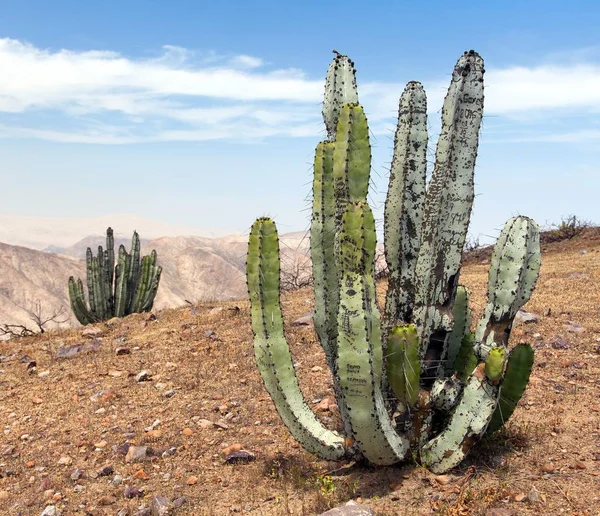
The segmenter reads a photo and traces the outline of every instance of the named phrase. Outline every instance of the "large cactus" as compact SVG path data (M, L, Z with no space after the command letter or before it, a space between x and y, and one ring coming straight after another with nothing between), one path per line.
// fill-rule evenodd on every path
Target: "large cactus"
M285 339L279 299L279 250L275 223L267 218L257 219L251 230L247 266L255 355L262 378L284 423L305 448L327 459L364 458L375 464L390 464L403 460L411 448L434 472L443 472L459 464L482 434L496 430L510 417L527 383L533 360L532 348L524 344L508 351L508 340L514 315L532 294L540 268L539 229L534 220L516 216L506 224L495 247L489 273L488 304L473 334L467 289L459 285L460 263L474 197L473 177L483 108L483 60L472 50L458 59L442 111L442 126L432 178L426 186L427 112L425 91L418 82L409 82L401 97L385 213L384 235L386 259L390 272L384 313L381 317L376 301L373 272L376 241L375 223L367 199L371 161L368 123L358 99L354 66L348 57L336 53L327 75L323 113L328 139L317 145L314 167L311 243L315 292L314 324L334 380L334 391L344 424L344 436L326 429L308 407L298 385L289 348Z
M91 248L87 248L86 257L87 281L89 308L86 303L82 280L69 277L69 293L72 309L79 322L84 325L109 319L116 316L121 317L132 313L147 312L151 310L160 280L162 268L156 264L157 256L155 250L140 259L140 242L138 233L134 231L130 254L122 244L119 248L117 263L115 268L115 260L113 231L109 226L106 238L106 249L98 246L98 255L94 257Z

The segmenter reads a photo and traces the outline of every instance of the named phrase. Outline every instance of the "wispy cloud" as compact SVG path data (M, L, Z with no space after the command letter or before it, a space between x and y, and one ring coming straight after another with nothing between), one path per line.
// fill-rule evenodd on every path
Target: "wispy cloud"
M0 137L38 138L55 141L111 144L155 141L228 139L253 140L274 136L302 137L318 134L323 83L321 77L309 77L299 69L271 69L261 58L247 55L221 56L213 52L202 54L181 47L164 46L160 55L148 59L130 58L114 52L93 50L88 51L46 50L18 40L0 38L0 117ZM548 117L584 117L587 124L591 113L600 111L600 63L592 61L560 61L560 55L555 62L545 61L534 67L497 67L489 62L486 77L486 114L516 126L535 124L541 127ZM375 133L387 131L394 120L399 96L404 86L402 82L386 83L359 77L361 100L366 108ZM537 141L570 142L579 136L597 140L600 136L594 127L578 127L576 131L562 128L560 132L527 135ZM432 114L440 108L447 85L449 70L439 72L444 79L430 78L424 81ZM401 77L403 82L413 77Z

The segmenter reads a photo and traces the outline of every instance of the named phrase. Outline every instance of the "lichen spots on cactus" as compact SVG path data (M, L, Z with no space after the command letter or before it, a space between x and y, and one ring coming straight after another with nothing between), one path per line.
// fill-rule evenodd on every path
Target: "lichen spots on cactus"
M400 98L398 113L398 123L394 139L394 148L384 212L384 231L385 255L389 270L388 288L386 300L387 325L391 326L396 321L411 321L415 294L414 277L420 243L421 231L426 187L427 153L427 104L425 92L421 84L413 81L408 83Z
M346 56L334 51L336 55L331 63L327 72L325 84L325 92L322 113L329 140L335 140L338 121L340 111L345 104L358 104L358 92L356 82L356 71L354 67L354 63Z

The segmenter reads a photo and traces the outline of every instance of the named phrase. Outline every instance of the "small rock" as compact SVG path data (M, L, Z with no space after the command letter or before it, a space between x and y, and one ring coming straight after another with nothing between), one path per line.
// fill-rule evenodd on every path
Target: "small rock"
M187 427L183 429L182 434L186 436L190 436L193 435L193 430L191 428L187 428Z
M151 499L150 504L151 516L164 516L168 514L170 510L171 505L169 499L163 496L155 496Z
M339 507L334 508L326 512L320 514L320 516L374 516L374 514L370 507L366 505L359 504L356 502L351 500L344 505Z
M197 476L193 475L192 475L188 477L187 482L186 480L187 485L193 485L197 484L198 480Z
M234 444L226 447L221 450L222 455L226 456L231 453L239 451L243 449L242 445L238 443Z
M105 440L103 440L96 443L94 443L95 448L97 448L102 449L106 447L107 443L107 441Z
M70 476L71 480L76 481L82 478L83 474L83 472L81 469L77 469L73 471L73 472Z
M73 487L73 492L78 493L85 491L85 487L82 485L78 484Z
M320 372L324 369L320 366L315 366L311 368L311 371L314 372Z
M196 424L202 428L204 429L211 428L215 425L214 424L212 421L205 419L199 419Z
M179 509L180 508L187 502L187 498L183 496L175 499L172 503L173 508L175 509Z
M117 498L115 496L109 495L107 496L102 497L98 500L98 504L102 506L106 506L111 505L117 502Z
M59 516L61 515L61 511L57 509L54 505L47 505L41 515L42 516Z
M90 352L94 352L99 350L101 346L101 342L97 338L85 343L64 346L57 348L55 354L56 358L63 359L71 358L77 355L84 353Z
M225 430L226 430L230 427L224 422L222 421L218 421L213 423L215 427Z
M114 470L112 466L111 465L107 465L97 470L97 475L101 477L104 476L109 476L113 474Z
M242 450L230 452L225 457L225 462L229 464L247 463L255 460L255 455L248 451L242 449Z
M118 474L116 474L111 481L111 485L112 484L116 486L120 485L122 482L122 476Z
M219 306L214 308L209 311L209 315L216 315L222 312L224 308Z
M151 374L147 371L142 371L136 375L136 382L140 383L141 382L150 381L151 379Z
M49 376L50 372L49 370L45 370L47 371L43 371L39 373L38 372L38 377L43 378Z
M11 455L15 452L16 448L14 445L5 445L0 453L4 456Z
M43 495L43 499L45 500L49 500L53 497L55 493L54 489L48 489L44 491Z
M514 496L515 503L516 502L522 502L524 499L525 501L526 495L523 493L519 493Z
M560 337L558 337L552 341L551 346L554 349L569 349L569 343L564 339Z
M161 421L160 419L156 419L152 424L144 429L147 432L149 432L153 430L158 426L160 425Z
M321 412L327 412L331 403L330 399L326 397L327 398L323 398L314 408L314 411L318 413Z
M100 328L94 327L88 327L83 330L81 335L85 337L92 337L97 336L102 334L102 330Z
M544 471L546 473L550 473L554 472L555 468L554 464L551 463L547 463L542 466L542 471Z
M292 322L293 327L294 326L312 326L314 323L313 317L313 313L312 312L308 312Z
M4 490L0 490L0 501L5 501L9 499L10 495L10 494L8 491Z
M577 461L575 465L577 469L584 470L586 469L586 466L584 462L582 461Z
M539 492L534 488L528 493L527 498L528 502L533 504L540 503L541 501L541 497Z
M126 463L139 462L145 460L147 456L148 450L148 446L138 446L130 445L128 450L126 454L125 461Z
M123 494L125 498L130 499L138 497L142 497L144 493L138 489L127 486L124 490Z
M176 393L177 392L173 389L166 391L162 394L167 398L170 398L174 396Z
M515 316L513 326L516 326L520 324L527 324L536 323L539 321L539 317L535 314L521 310L519 310Z
M438 484L442 485L446 485L450 483L451 482L451 478L447 475L439 475L438 477L437 475L434 479Z
M583 333L585 330L585 328L579 324L575 323L571 321L569 321L565 324L563 324L563 326L567 332L579 334Z
M72 463L72 459L71 458L67 456L64 456L60 458L58 462L58 465L69 465Z
M131 351L129 348L125 347L120 347L116 349L116 354L117 356L128 355L132 352Z

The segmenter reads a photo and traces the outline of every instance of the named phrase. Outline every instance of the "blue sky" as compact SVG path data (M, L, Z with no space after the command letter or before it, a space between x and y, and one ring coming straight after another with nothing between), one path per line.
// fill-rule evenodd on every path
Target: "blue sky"
M449 1L399 2L299 2L19 1L4 0L0 12L0 148L3 198L0 213L49 217L85 217L127 212L175 224L225 231L245 231L257 215L274 215L282 232L306 229L310 215L304 210L310 190L311 163L315 145L324 135L320 112L324 75L334 48L349 55L357 63L359 92L373 131L373 203L377 215L382 213L398 98L408 80L420 80L427 90L433 154L441 104L454 63L464 50L476 49L486 61L485 114L476 172L476 198L471 226L472 236L494 236L507 218L517 214L531 215L542 225L572 214L600 222L597 194L600 188L600 45L597 38L600 2L510 1L463 4ZM90 228L90 233L101 233L104 228Z

